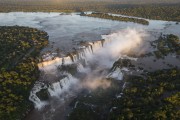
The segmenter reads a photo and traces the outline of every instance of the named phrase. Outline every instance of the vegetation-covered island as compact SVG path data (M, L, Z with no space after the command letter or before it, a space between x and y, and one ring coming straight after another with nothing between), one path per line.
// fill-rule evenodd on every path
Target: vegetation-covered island
M157 58L164 58L162 57L169 55L167 54L173 53L177 55L180 55L180 41L178 37L179 36L176 36L172 34L168 35L161 35L158 40L151 42L151 45L156 48L157 48L156 52L155 50L154 53Z
M42 48L48 44L48 36L46 32L38 30L34 28L24 27L14 26L10 27L4 26L0 28L0 99L0 119L3 120L16 120L23 119L28 112L32 106L32 104L28 99L33 83L37 80L39 75L39 71L37 66L37 62L38 62L37 56Z
M100 18L112 20L119 21L132 22L141 24L145 25L149 25L149 22L146 20L145 19L133 18L128 17L116 16L104 13L96 13L94 12L90 14L82 14L82 16L86 16L91 17Z

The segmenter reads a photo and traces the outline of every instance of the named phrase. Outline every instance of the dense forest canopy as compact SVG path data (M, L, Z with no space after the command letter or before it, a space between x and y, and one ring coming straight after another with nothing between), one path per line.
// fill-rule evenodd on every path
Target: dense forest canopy
M106 19L118 21L131 22L138 23L144 25L149 25L149 22L147 20L143 19L132 18L126 17L115 16L103 13L96 13L88 14L86 15L82 13L82 16L85 16L99 18Z
M88 0L70 0L66 1L52 0L54 1L46 0L36 0L38 1L32 0L8 0L4 1L0 0L0 12L12 12L16 11L33 12L78 12L93 11L107 13L113 13L126 15L135 16L152 19L164 20L171 21L180 21L180 1L178 0L159 0L155 2L154 0L148 1L150 0L132 0L124 1L126 0L121 1L115 0L106 1L102 0L92 0L94 1Z
M2 27L1 25L0 30L0 84L0 119L3 120L18 120L23 118L27 113L27 112L31 105L30 101L28 100L29 94L30 89L34 82L38 79L39 73L39 71L37 65L38 60L37 57L38 54L43 47L48 44L48 37L46 32L37 30L38 29L32 28L15 26L11 27Z

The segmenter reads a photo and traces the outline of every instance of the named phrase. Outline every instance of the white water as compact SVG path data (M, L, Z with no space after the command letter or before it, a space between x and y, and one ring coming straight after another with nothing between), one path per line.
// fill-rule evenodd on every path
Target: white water
M113 78L118 80L122 80L123 78L123 74L120 68L116 68L116 70L110 73L107 77L108 78Z
M38 92L42 90L42 89L46 89L47 87L47 85L42 82L37 81L32 89L30 93L29 100L33 102L35 107L35 108L40 109L44 107L46 104L47 106L47 102L45 101L41 101L36 94Z
M106 39L93 42L88 42L78 47L81 48L75 53L71 55L73 57L71 58L70 56L59 58L61 57L57 57L51 60L45 61L38 64L39 69L45 71L45 72L49 72L55 69L62 64L65 65L76 63L80 60L85 60L86 62L92 60L96 59L98 58L99 60L103 59L101 62L101 64L106 65L104 66L108 65L108 67L111 67L113 62L119 57L120 57L120 53L125 52L127 52L131 50L131 48L135 48L136 46L140 45L141 41L141 36L137 36L135 30L131 30L127 29L127 30L119 32L120 33L114 33L110 35L103 35L102 38ZM128 58L128 56L124 57L126 58L136 60L136 58ZM132 43L132 35L134 40ZM126 34L126 32L129 32L129 34ZM126 41L124 40L125 38L126 40ZM47 56L48 58L50 57L48 56ZM140 33L143 34L145 33Z
M68 92L74 84L74 86L79 86L84 87L90 89L95 89L98 87L103 87L104 89L110 86L110 82L105 79L107 77L116 79L121 80L123 79L123 74L122 70L127 71L127 69L123 68L117 68L113 71L110 73L106 73L108 72L103 69L108 69L112 67L113 63L118 59L120 58L125 59L137 60L136 58L132 58L122 54L126 52L127 53L132 49L137 47L142 41L141 37L145 36L145 34L137 30L133 29L126 29L109 35L105 35L102 37L106 40L102 40L94 42L87 42L80 45L78 50L70 55L70 56L59 58L61 57L56 57L56 58L48 61L44 61L44 62L38 64L40 70L44 71L46 73L50 73L54 72L55 74L53 75L60 74L58 71L58 66L65 65L77 64L77 71L81 73L85 73L87 75L82 83L80 82L82 81L72 76L71 74L67 73L60 73L66 75L66 77L62 79L62 78L58 81L50 84L48 88L48 92L51 98L52 97L62 97L63 99L63 93ZM33 90L35 91L33 95L34 96L36 96L36 99L29 99L34 102L37 107L35 108L39 108L39 106L43 105L40 100L35 94L41 90L37 86L38 90ZM85 64L85 68L81 63L82 60L86 61ZM92 65L96 66L92 69L91 67ZM98 73L103 70L104 72Z
M66 75L65 73L66 77L60 80L59 81L52 84L50 86L48 89L48 91L51 97L52 96L59 97L60 95L67 91L69 91L70 87L74 84L77 84L78 80L78 79L74 77L70 74L66 73Z
M90 57L93 53L94 52L95 52L102 48L103 46L102 40L94 42L90 42L86 43L86 46L79 46L80 49L79 49L77 53L72 55L73 58L69 57L71 56L63 57L56 57L50 60L45 61L38 64L39 69L46 72L49 72L55 69L57 69L57 67L63 65L61 64L65 65L72 64L78 62L80 60L86 60L89 55ZM45 57L49 58L51 57L47 56ZM47 59L45 58L44 58L45 60Z

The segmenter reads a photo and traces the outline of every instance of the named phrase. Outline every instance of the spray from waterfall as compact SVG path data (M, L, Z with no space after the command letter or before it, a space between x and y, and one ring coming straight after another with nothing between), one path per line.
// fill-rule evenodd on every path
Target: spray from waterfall
M133 29L125 29L127 30L120 31L116 33L113 33L109 35L102 35L102 38L106 41L102 48L100 48L94 53L96 54L91 54L88 58L89 61L95 61L99 66L112 67L113 62L124 55L128 54L133 51L133 53L138 46L139 48L142 42L142 37L146 35L146 34L140 31Z
M50 96L58 96L62 95L65 91L66 93L71 90L69 89L73 86L87 88L91 90L93 90L99 87L106 89L107 88L111 85L110 81L106 80L106 78L109 74L109 76L117 78L121 80L123 77L123 73L122 75L121 69L117 69L114 73L108 73L108 69L112 67L114 62L120 58L133 59L134 61L134 58L127 57L126 55L133 51L134 53L138 53L137 49L141 44L143 42L142 39L147 34L144 32L139 30L133 29L127 29L114 33L113 33L109 35L102 35L103 40L93 42L89 42L81 43L80 49L75 51L68 56L62 57L63 58L57 57L50 61L46 61L39 64L38 65L40 70L45 72L49 74L51 72L55 75L59 73L57 72L58 66L76 64L78 73L84 73L82 74L86 76L82 78L76 78L73 76L67 73L67 77L63 79L61 79L55 83L51 84L48 88L48 93L49 91ZM33 99L29 99L32 101L36 104L41 102L40 99L36 98L37 102ZM85 65L81 63L83 59ZM30 98L35 95L34 93Z
M112 73L111 74L104 72L100 72L106 69L108 69L112 67L114 62L120 58L124 58L129 59L136 60L136 59L129 57L128 57L125 55L133 51L135 52L134 49L140 46L142 42L142 37L146 36L146 34L144 32L133 29L127 29L122 31L121 31L108 35L102 35L102 37L105 41L104 42L103 47L100 47L96 48L96 52L93 53L95 54L89 54L86 56L87 62L88 65L87 65L86 69L90 69L85 79L85 83L84 81L83 84L86 88L95 89L99 87L106 88L107 88L111 85L110 81L106 80L105 77L105 76L112 77L122 80L123 79L123 75L120 68L119 70L119 68ZM91 66L95 66L95 68L91 69L91 67Z

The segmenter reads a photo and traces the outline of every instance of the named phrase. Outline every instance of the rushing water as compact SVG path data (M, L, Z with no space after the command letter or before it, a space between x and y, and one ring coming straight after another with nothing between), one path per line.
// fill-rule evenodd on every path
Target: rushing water
M72 48L77 47L80 41L96 41L101 39L101 35L113 33L123 29L129 28L133 29L133 28L145 31L150 35L143 38L146 41L150 41L154 40L162 33L169 34L171 33L180 36L180 25L176 25L175 22L171 22L156 20L148 20L150 24L148 26L130 22L121 22L117 21L105 20L97 18L86 17L78 15L75 13L68 15L60 15L60 13L34 13L14 12L9 13L0 13L0 26L10 26L14 25L34 27L48 32L49 36L50 45L42 51L54 51L58 48L65 53L72 51ZM52 105L40 111L35 110L31 112L27 119L28 120L55 119L55 120L64 119L70 109L67 105L71 102L71 98L73 99L76 95L74 91L64 95L66 97L59 97L64 100L54 99L47 101ZM77 79L67 73L62 73L67 76L60 81L55 80L58 76L56 72L52 70L48 72L48 76L41 76L40 80L44 80L45 79L48 81L52 80L57 82L49 86L43 85L42 81L39 81L37 87L42 86L45 88L48 88L48 91L51 97L58 96L62 94L60 93L66 91L66 89L70 89L71 84L70 80L76 81ZM38 97L34 96L36 100L36 104L41 106L46 104L46 102L42 102ZM77 66L79 71L88 71L88 69L85 69L81 64ZM62 58L58 58L53 61L57 62L57 65L62 64ZM123 79L122 78L121 72L119 74L119 70L114 73L110 74L113 76L117 74L121 75L119 78ZM70 57L66 57L64 61L71 63L72 61ZM102 45L98 43L91 47L98 48ZM34 92L38 92L39 88L34 87ZM43 63L43 66L47 66L52 63ZM64 91L60 88L65 85ZM88 51L92 52L89 47ZM82 57L84 55L78 55ZM178 62L180 61L175 61Z

